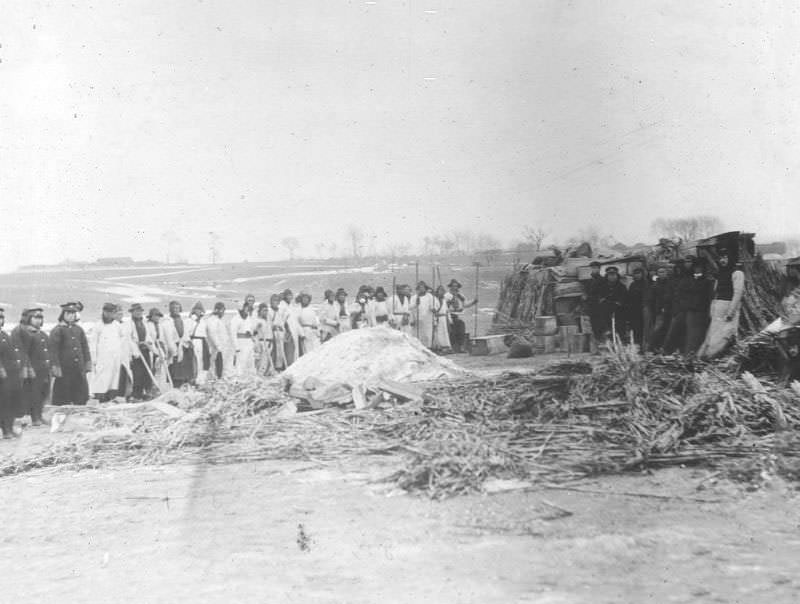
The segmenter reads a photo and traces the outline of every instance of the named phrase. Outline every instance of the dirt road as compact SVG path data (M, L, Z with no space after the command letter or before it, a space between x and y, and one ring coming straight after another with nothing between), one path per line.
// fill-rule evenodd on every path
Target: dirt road
M377 480L391 470L396 459L357 459L332 466L271 462L206 467L193 465L71 472L56 469L3 479L0 500L6 521L0 544L0 562L5 578L3 602L321 602L362 603L386 602L507 603L704 602L775 603L800 601L800 509L797 496L781 486L748 493L738 486L724 485L700 492L694 490L707 471L672 470L650 475L615 477L580 484L580 488L608 491L605 495L553 490L464 497L439 503L398 493ZM619 495L622 490L717 499L716 503Z

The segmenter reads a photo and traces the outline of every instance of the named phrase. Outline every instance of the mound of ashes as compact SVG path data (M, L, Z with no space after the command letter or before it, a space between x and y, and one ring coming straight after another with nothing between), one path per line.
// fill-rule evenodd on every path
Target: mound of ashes
M373 383L380 380L391 380L401 382L420 382L465 375L465 371L449 360L435 354L423 346L418 340L399 331L384 327L351 330L337 336L315 350L301 357L284 372L283 378L294 384L302 384L310 378L326 383L338 383L350 386Z

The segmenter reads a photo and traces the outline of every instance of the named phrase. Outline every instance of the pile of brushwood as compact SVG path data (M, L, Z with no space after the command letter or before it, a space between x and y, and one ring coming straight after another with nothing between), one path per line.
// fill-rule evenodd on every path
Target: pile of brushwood
M200 392L176 396L172 403L180 413L178 417L152 411L115 413L113 404L96 411L96 428L58 441L32 458L0 460L0 474L12 474L39 467L66 464L79 468L128 463L167 463L181 460L220 463L273 458L310 460L322 463L343 461L357 455L400 454L398 469L388 478L403 489L439 498L480 490L489 478L515 478L537 483L554 484L599 474L687 464L717 467L769 458L771 467L791 479L800 479L800 385L780 387L768 379L730 373L720 366L692 363L669 357L642 357L627 348L591 362L571 360L556 361L535 374L508 373L493 379L461 378L429 384L422 401L402 403L390 400L362 410L338 407L306 412L281 390L279 382L263 380L254 383L216 382Z

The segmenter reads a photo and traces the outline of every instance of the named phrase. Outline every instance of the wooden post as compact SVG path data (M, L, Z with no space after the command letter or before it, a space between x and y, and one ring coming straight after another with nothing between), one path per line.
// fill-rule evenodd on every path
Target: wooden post
M417 293L416 317L415 326L416 336L419 340L419 295ZM416 291L416 289L419 282L419 263L418 260L415 264L415 280L414 287Z
M473 316L474 314L474 324L472 337L474 338L477 337L478 307L479 303L478 302L479 272L480 262L475 262L475 302Z

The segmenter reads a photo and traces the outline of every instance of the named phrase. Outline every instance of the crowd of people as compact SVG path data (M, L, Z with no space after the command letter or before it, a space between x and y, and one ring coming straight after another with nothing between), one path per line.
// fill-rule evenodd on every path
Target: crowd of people
M302 292L296 296L288 289L258 304L254 295L247 295L239 308L228 317L224 302L216 302L208 315L201 301L196 303L185 317L180 301L170 301L166 315L157 307L146 311L138 302L128 307L129 320L122 306L108 301L103 305L100 320L85 332L80 322L81 302L63 303L57 323L48 334L43 330L44 314L42 307L24 309L19 324L8 333L2 330L5 320L4 310L0 308L0 425L4 439L19 436L14 420L30 415L31 425L42 426L45 403L85 405L92 396L101 402L127 400L138 401L153 396L159 383L173 388L225 377L267 376L284 369L301 356L345 331L380 325L416 336L425 346L441 354L464 352L466 332L462 314L478 300L466 300L456 279L433 289L421 280L413 291L409 285L399 285L390 297L383 287L361 286L352 302L345 289L327 290L319 309L311 307L312 295Z
M650 279L643 267L635 268L632 273L632 281L628 287L624 286L616 266L608 266L601 277L601 263L591 263L592 275L585 287L584 300L595 340L601 344L616 335L623 343L633 342L643 350L667 354L678 352L703 358L711 358L721 353L735 339L738 328L745 283L745 274L727 248L719 248L713 278L710 271L709 263L703 258L691 256L673 262L672 271L662 265Z

